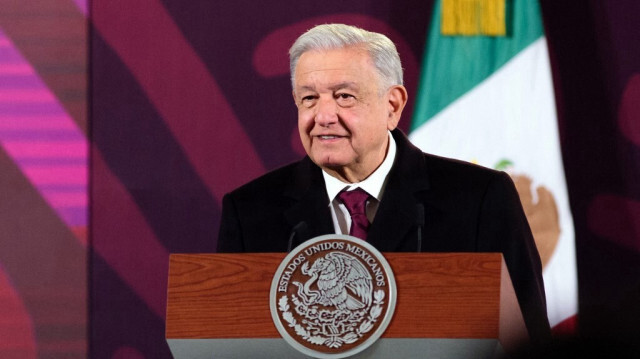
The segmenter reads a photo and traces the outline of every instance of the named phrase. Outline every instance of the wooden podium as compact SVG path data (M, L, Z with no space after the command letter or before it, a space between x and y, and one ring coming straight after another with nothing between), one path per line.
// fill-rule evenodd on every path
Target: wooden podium
M386 331L376 343L353 357L358 358L493 358L509 352L529 340L526 329L504 260L500 253L383 253L395 274L398 296L395 314ZM171 254L169 269L166 326L166 338L174 358L306 358L281 338L272 320L269 307L269 294L272 277L286 253L261 254Z

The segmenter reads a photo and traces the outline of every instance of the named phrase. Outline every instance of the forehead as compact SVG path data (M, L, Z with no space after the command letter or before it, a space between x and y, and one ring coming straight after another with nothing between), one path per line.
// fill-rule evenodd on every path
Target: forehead
M371 83L373 86L377 75L372 61L366 50L358 48L341 48L343 49L321 50L314 50L303 53L297 63L295 75L296 87L302 87L330 86L335 83L354 83L362 86Z

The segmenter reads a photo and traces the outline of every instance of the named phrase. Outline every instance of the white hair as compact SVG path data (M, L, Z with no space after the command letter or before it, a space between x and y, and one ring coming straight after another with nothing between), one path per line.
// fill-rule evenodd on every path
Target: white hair
M337 49L351 47L360 47L368 52L378 74L382 92L393 85L403 85L403 71L399 55L393 42L386 36L382 34L368 31L357 27L341 24L322 24L314 27L303 34L297 39L289 50L291 82L295 90L295 71L300 56L307 51Z

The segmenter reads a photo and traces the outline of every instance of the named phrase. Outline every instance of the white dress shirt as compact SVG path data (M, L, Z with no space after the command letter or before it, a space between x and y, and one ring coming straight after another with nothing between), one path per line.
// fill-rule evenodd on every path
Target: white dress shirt
M351 217L346 207L337 197L340 192L344 190L349 191L360 188L372 196L367 202L366 206L367 218L371 224L376 213L386 185L388 175L390 171L394 161L396 153L396 144L390 132L389 133L389 146L388 151L383 162L371 175L361 182L357 183L345 183L323 171L323 175L329 200L329 205L336 235L337 234L349 234L349 230L351 226Z

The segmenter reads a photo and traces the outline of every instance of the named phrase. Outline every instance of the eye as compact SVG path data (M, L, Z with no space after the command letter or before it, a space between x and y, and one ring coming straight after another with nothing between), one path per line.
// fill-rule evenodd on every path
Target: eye
M300 102L301 104L302 105L306 107L310 107L314 105L316 98L317 100L317 96L313 95L309 95L302 97Z
M355 96L349 93L343 92L335 95L336 99L336 100L340 106L351 106L355 104L356 100Z

